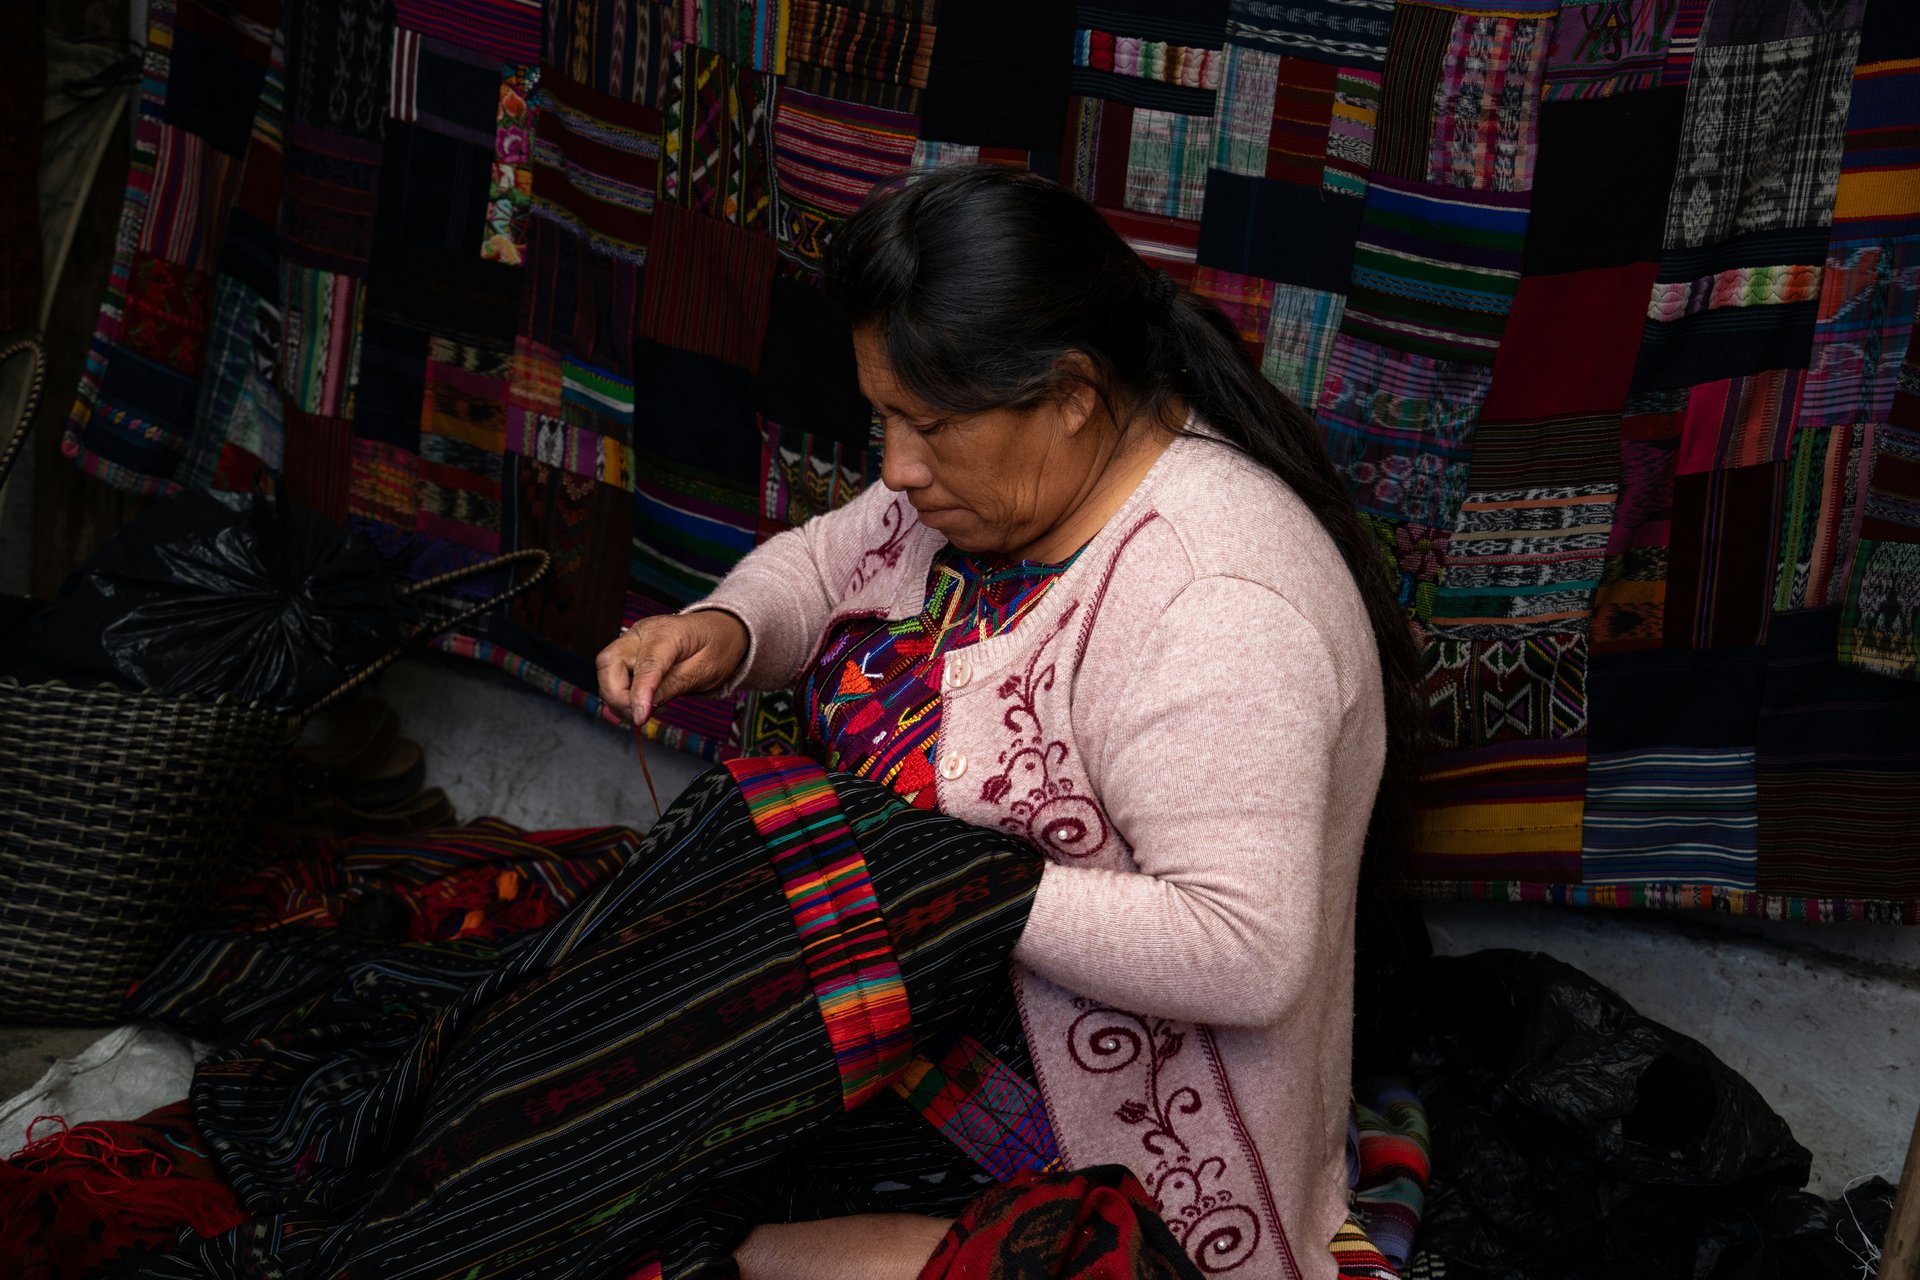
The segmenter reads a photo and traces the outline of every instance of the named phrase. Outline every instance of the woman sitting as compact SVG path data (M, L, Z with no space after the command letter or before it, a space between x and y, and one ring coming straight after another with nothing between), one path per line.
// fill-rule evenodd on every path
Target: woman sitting
M1048 858L1000 998L975 1014L973 1047L1040 1097L1061 1165L1125 1164L1137 1173L1201 1271L1273 1278L1335 1274L1327 1244L1344 1222L1355 902L1371 822L1378 838L1409 767L1413 676L1409 636L1374 549L1303 412L1261 379L1226 318L1145 265L1094 209L1056 185L1009 169L951 169L877 198L843 228L831 251L829 286L852 322L861 384L886 428L882 482L850 504L758 548L693 610L640 623L600 655L602 695L637 724L680 693L796 685L823 764L888 786L912 804L1025 839ZM769 1185L773 1210L736 1255L748 1277L913 1275L978 1182L976 1164L891 1094L850 1115L831 1143L792 1155Z

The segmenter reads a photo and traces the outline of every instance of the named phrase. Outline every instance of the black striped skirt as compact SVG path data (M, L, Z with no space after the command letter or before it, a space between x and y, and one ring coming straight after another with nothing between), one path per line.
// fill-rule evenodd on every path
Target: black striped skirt
M194 1116L253 1219L222 1238L185 1241L140 1268L149 1277L360 1277L471 1280L502 1276L691 1277L731 1275L730 1253L762 1214L770 1174L847 1127L847 1118L899 1077L917 1048L944 1041L997 1001L1041 871L1040 857L1016 838L908 807L885 788L790 760L745 761L710 771L689 788L616 875L560 921L497 947L458 943L377 943L333 929L201 934L185 940L137 990L130 1011L224 1045L195 1075Z

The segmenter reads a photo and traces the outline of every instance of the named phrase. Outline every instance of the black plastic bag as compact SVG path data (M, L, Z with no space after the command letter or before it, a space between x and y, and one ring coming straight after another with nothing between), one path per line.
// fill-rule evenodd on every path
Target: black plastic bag
M1420 1249L1445 1260L1449 1277L1496 1277L1500 1280L1730 1280L1742 1271L1769 1237L1767 1222L1777 1209L1792 1219L1796 1204L1782 1199L1805 1185L1811 1156L1751 1085L1698 1042L1636 1013L1620 996L1573 967L1538 953L1489 951L1434 960L1424 967L1415 1038L1414 1085L1429 1109L1435 1176L1419 1239Z
M1696 1277L1714 1280L1858 1280L1869 1274L1890 1222L1895 1186L1875 1176L1830 1202L1805 1191L1778 1191L1747 1215L1729 1215L1711 1224L1696 1255Z
M229 698L290 711L306 706L399 642L408 631L414 611L394 593L380 558L368 543L319 516L264 494L184 493L168 498L121 529L63 588L59 598L21 627L15 642L21 656L42 674L77 686L108 682L135 690Z

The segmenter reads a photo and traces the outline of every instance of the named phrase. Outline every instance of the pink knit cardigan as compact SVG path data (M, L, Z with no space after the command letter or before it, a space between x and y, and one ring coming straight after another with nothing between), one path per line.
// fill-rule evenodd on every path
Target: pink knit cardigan
M1128 1164L1157 1198L1169 1223L1203 1272L1256 1279L1333 1276L1327 1245L1345 1217L1354 914L1359 858L1385 749L1378 659L1360 596L1333 543L1291 490L1220 443L1189 436L1173 442L1123 506L1017 630L953 651L944 663L943 716L936 758L939 809L956 818L1021 834L1050 858L1015 958L1012 977L1042 1090L1070 1165ZM778 688L795 680L836 622L854 616L913 617L922 607L930 559L945 537L921 525L906 499L877 485L847 506L770 541L742 561L703 605L738 615L751 644L733 687Z

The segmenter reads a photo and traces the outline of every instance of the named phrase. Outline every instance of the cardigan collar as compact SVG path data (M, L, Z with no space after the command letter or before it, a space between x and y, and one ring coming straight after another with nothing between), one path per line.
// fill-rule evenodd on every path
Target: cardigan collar
M1128 497L1049 590L1053 594L1069 600L1079 600L1089 581L1097 581L1119 546L1141 516L1151 510L1155 493L1180 456L1213 443L1189 415L1180 433L1166 447ZM947 543L945 536L921 524L902 558L886 615L890 620L899 621L917 616L924 607L927 577L934 554ZM1016 633L1010 632L967 647L977 663L991 668L1011 649ZM842 610L844 616L861 610Z

